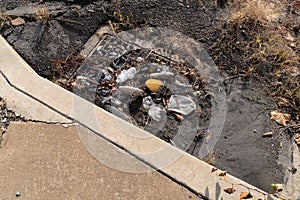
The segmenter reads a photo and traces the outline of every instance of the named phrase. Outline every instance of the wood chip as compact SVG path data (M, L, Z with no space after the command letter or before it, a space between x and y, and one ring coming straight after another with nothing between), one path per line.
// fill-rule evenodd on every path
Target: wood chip
M240 195L240 199L248 199L254 197L249 193L251 192L241 192Z
M232 188L228 188L224 189L225 192L229 194L231 194L235 192L236 191Z
M221 172L217 175L220 176L226 176L226 173L228 172L224 171L222 172Z
M274 132L267 132L263 134L262 137L272 137L273 133Z
M218 170L217 168L212 168L211 173L212 173Z

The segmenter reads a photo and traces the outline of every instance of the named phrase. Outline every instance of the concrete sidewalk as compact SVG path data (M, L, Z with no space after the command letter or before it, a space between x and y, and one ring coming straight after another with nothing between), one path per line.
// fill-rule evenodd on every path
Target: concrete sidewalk
M0 199L15 199L18 191L21 196L17 199L126 199L198 199L198 197L186 189L161 174L157 172L153 172L136 174L127 173L115 170L108 167L93 158L82 144L74 126L66 128L60 125L51 125L43 123L35 123L15 122L11 123L6 133L9 137L5 146L0 151ZM143 167L141 164L129 156L119 152L119 159L132 162L132 167ZM116 151L116 148L102 146L105 148L113 148L109 151Z

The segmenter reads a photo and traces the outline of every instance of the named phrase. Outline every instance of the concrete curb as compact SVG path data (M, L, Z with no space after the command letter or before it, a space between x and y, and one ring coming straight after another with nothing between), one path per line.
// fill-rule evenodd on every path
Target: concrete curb
M200 194L210 199L240 199L240 193L249 191L254 199L275 199L275 197L228 174L225 177L220 170L213 171L214 167L172 146L127 122L122 120L64 89L45 79L40 77L35 73L31 69L4 39L0 36L0 68L1 72L10 83L14 87L28 96L44 105L53 111L71 120L73 120L88 128L109 141L123 148L139 159L158 169L163 173L173 179L195 192ZM232 187L232 183L235 191L233 194L229 194L223 190ZM172 163L166 165L162 165L163 161L173 158Z

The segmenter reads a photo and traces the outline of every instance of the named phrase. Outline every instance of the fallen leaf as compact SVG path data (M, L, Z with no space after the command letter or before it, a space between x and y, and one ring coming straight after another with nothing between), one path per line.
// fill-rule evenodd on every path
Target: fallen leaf
M229 194L231 194L235 192L236 190L233 189L235 188L227 188L223 190L225 191L225 192Z
M241 192L240 195L240 199L248 199L253 197L250 192Z
M226 173L226 171L222 172L221 172L217 175L220 176L226 176L227 171Z
M11 25L15 26L19 26L25 24L25 20L20 17L17 18L13 20L11 20Z
M300 135L297 135L294 139L295 143L298 145L300 145Z
M217 168L212 168L211 173L212 173L218 170Z
M288 106L288 100L286 99L281 97L278 104L280 106Z
M279 192L283 190L283 185L281 184L271 184L271 187L274 192Z
M273 134L273 132L267 132L263 134L262 137L271 137Z
M271 118L269 118L274 120L279 124L285 126L286 126L286 122L289 121L290 121L291 117L291 115L289 114L284 114L277 111L272 111L271 114Z

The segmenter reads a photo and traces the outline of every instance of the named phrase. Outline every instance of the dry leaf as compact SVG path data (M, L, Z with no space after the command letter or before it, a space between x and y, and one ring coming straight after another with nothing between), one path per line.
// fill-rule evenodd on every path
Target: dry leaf
M241 192L240 195L240 199L249 199L253 197L250 192Z
M273 134L273 132L267 132L263 134L262 137L271 137Z
M281 97L278 104L280 106L288 106L288 104L289 104L287 99Z
M298 145L300 145L300 135L297 135L294 139L295 143Z
M240 199L248 199L253 197L250 192L241 192L240 195Z
M11 25L16 26L22 25L25 24L25 20L20 17L17 18L13 20L11 20Z
M278 192L283 190L283 185L281 184L271 184L271 187L274 192Z
M217 168L212 168L211 173L212 173L218 170Z
M285 126L286 126L286 122L289 121L290 121L291 117L291 115L289 114L284 114L277 111L272 111L271 114L271 118L269 118L274 120L279 124Z
M226 171L222 172L221 172L217 175L220 176L226 176L227 171L226 173Z
M231 194L235 192L236 190L233 189L235 188L227 188L223 190L225 191L225 192L229 194Z

